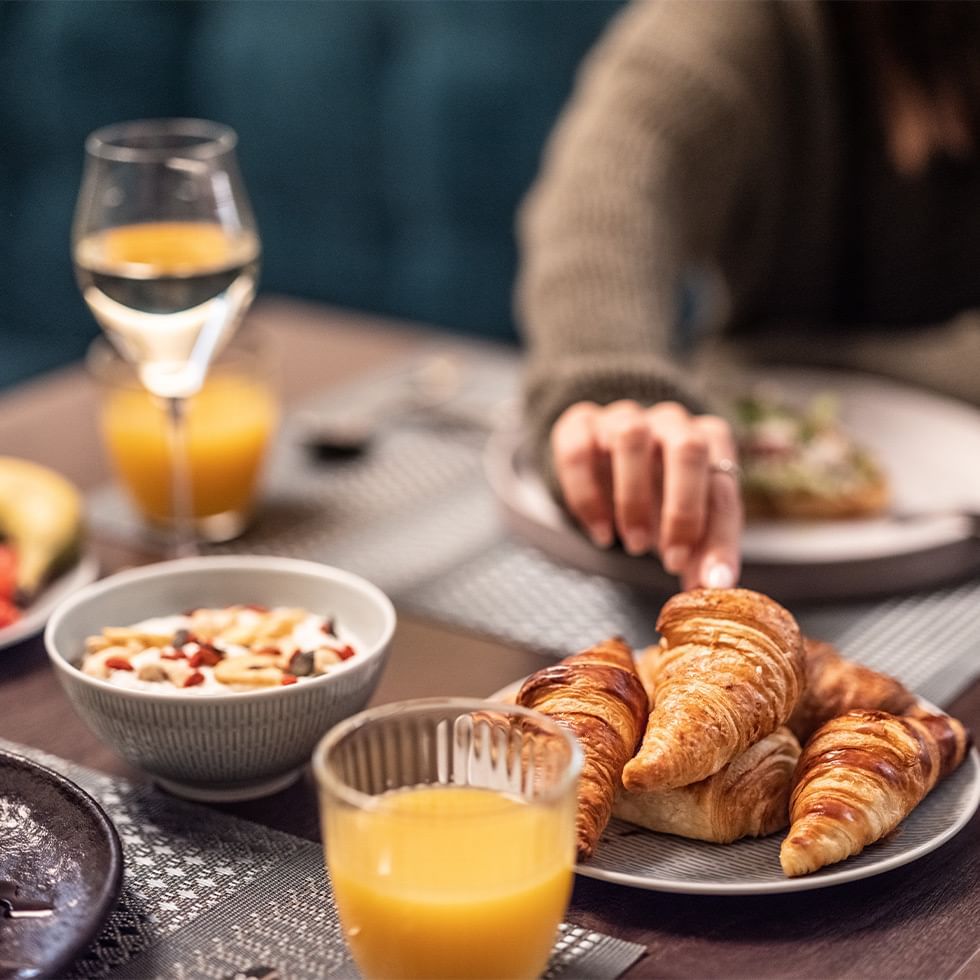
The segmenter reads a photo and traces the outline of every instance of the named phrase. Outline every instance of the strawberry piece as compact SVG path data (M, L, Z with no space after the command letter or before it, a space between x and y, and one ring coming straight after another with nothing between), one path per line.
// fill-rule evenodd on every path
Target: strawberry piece
M0 600L12 602L16 587L17 556L15 551L10 545L0 544Z
M354 656L355 656L356 652L350 645L346 645L342 648L335 651L342 661L349 659Z

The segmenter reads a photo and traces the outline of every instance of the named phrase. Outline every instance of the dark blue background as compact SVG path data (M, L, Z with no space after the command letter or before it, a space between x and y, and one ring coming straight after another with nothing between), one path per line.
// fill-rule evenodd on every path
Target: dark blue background
M77 293L70 266L69 237L85 134L100 125L132 118L175 115L200 116L228 123L240 133L240 159L265 242L262 289L417 319L465 333L514 338L511 298L515 261L513 213L536 170L542 146L573 81L580 60L619 4L589 0L325 0L321 2L161 0L1 0L0 10L0 385L79 356L96 328Z

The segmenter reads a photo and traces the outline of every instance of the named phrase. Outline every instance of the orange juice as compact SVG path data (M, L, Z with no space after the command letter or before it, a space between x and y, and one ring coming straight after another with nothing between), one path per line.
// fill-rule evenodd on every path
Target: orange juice
M376 810L329 806L324 820L328 862L341 919L357 965L367 978L534 978L544 969L571 891L573 855L570 807L540 807L491 790L470 787L442 786L399 789L378 798Z
M207 380L202 390L188 400L186 426L186 447L191 477L194 517L200 519L226 514L247 514L253 501L265 452L278 420L277 402L272 392L262 381L242 373L218 371ZM108 390L101 422L115 470L141 512L153 522L168 524L172 514L171 456L166 417L161 403L148 393L135 387L119 387Z

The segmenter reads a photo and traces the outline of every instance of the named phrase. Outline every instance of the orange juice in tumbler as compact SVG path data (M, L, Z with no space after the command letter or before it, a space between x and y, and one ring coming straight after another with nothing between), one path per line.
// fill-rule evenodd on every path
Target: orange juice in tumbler
M186 444L191 476L194 517L202 521L222 515L233 515L243 523L252 506L265 452L277 423L278 410L275 396L264 382L243 372L216 369L201 391L188 401ZM172 513L171 454L163 405L140 388L119 386L107 391L102 420L104 434L116 472L143 515L156 524L168 524Z
M490 789L457 786L421 787L396 790L381 796L373 809L330 808L325 817L325 839L329 841L327 858L342 923L359 968L369 978L534 978L544 969L571 891L573 856L570 807L542 808Z

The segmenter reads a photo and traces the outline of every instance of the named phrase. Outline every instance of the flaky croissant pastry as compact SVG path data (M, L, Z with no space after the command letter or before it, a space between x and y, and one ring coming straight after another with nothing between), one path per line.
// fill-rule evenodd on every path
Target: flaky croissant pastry
M655 682L661 659L661 646L653 645L638 651L635 662L637 672L648 696L651 707L655 701L654 694Z
M969 735L959 721L944 715L924 715L920 717L897 717L884 711L854 711L827 722L813 735L800 756L790 803L790 831L781 848L780 860L786 876L801 876L856 854L897 827L934 786L961 763L969 746Z
M795 620L785 609L764 595L743 589L714 590L701 589L675 595L663 608L656 626L663 637L659 662L648 676L655 689L655 700L640 750L624 769L623 782L633 792L662 792L705 779L782 725L795 707L804 683L804 658L801 635Z
M897 680L846 659L830 643L804 638L807 685L787 724L803 744L826 721L855 709L876 709L899 715L913 710L917 704L916 697Z
M660 793L635 793L619 788L613 810L614 816L654 831L719 843L728 843L747 836L764 836L782 829L788 824L788 806L794 770L801 751L798 741L786 727L781 727L733 760L712 776L693 784Z
M623 766L635 751L643 730L648 708L647 697L634 666L630 647L616 637L534 673L524 683L517 697L517 703L547 715L574 734L582 747L584 758L578 789L577 830L578 856L583 859L590 857L610 817L615 789L620 783Z

